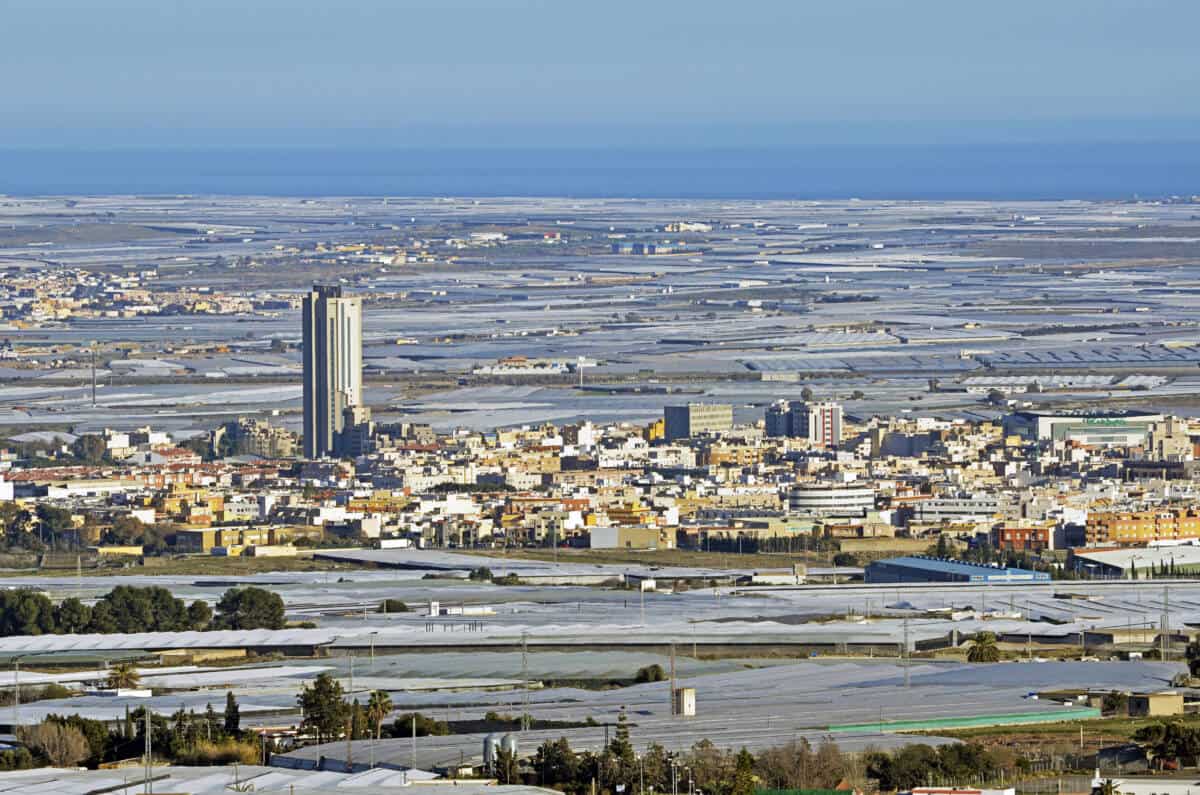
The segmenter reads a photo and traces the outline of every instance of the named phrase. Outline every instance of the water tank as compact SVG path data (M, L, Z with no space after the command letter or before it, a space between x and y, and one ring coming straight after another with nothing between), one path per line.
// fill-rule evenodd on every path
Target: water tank
M518 752L518 741L516 735L509 733L510 734L505 734L501 740L501 748L514 757L516 757Z
M501 742L500 738L494 733L490 733L484 738L483 745L483 757L485 767L490 769L494 764Z

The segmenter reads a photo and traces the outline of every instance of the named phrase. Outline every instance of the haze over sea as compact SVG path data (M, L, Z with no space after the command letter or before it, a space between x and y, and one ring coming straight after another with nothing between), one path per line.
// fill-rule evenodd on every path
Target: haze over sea
M866 144L687 149L617 147L500 149L462 148L224 148L0 149L0 192L12 195L79 194L403 195L638 197L805 199L838 198L955 199L1116 199L1200 193L1200 148L1190 142L1130 142L1030 142L994 144Z

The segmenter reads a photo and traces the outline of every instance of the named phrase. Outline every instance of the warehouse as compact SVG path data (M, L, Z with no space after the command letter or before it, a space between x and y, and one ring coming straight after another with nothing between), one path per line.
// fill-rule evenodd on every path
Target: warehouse
M1151 579L1157 576L1175 574L1193 574L1200 569L1200 546L1189 543L1145 547L1082 549L1073 550L1068 557L1067 566L1077 572L1095 578L1124 579Z
M919 556L908 556L872 562L865 568L865 582L870 583L931 583L935 582L996 583L1050 581L1050 573L1014 568L1006 568L949 559Z
M1014 412L1003 420L1005 434L1016 435L1029 440L1075 442L1089 446L1138 446L1147 443L1153 424L1164 422L1164 415L1157 413L1128 410L1100 411L1075 411L1053 412L1022 411Z

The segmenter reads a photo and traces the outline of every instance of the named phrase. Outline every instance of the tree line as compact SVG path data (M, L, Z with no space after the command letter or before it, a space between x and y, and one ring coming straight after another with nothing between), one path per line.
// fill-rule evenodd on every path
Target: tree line
M72 596L56 604L44 594L28 588L0 592L0 636L20 636L54 634L102 634L152 632L156 631L282 629L286 624L283 601L276 593L257 587L232 588L226 591L217 603L215 612L203 599L187 604L163 587L118 585L91 606Z
M804 738L754 754L747 750L721 749L706 739L677 754L652 743L639 755L630 740L630 728L622 711L612 740L599 753L574 751L565 738L543 742L527 765L501 750L492 773L503 783L519 783L549 787L574 795L596 792L672 791L673 782L679 790L699 790L709 795L752 795L755 791L832 789L843 781L860 788L873 779L883 791L903 790L930 783L993 782L1018 770L1020 761L972 743L961 743L935 748L917 743L892 752L870 751L859 754L845 753L830 739L814 747Z
M0 770L24 769L44 766L97 768L102 764L139 757L145 752L146 712L142 707L130 711L127 706L124 718L111 724L77 715L51 715L37 725L18 727L16 734L20 746L0 753ZM259 762L262 752L252 735L242 731L240 725L240 708L232 692L227 692L224 710L218 713L210 703L202 713L181 709L169 717L151 713L149 723L154 757L174 764L201 765L220 765L232 763L254 764Z
M4 550L33 552L78 550L81 546L80 528L76 526L71 510L48 503L41 503L32 508L13 502L0 503L0 542ZM100 533L100 544L141 545L147 554L155 555L167 552L175 530L170 524L145 524L129 516L120 516Z

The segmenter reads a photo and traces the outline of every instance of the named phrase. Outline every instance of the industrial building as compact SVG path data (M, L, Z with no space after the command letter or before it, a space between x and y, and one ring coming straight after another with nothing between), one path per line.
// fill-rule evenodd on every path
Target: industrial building
M345 297L340 286L317 285L303 298L303 435L304 455L309 459L339 454L346 409L360 406L362 402L362 307L360 297Z
M687 438L704 433L714 433L727 431L732 428L733 420L732 406L728 404L703 404L691 403L685 405L664 407L665 439L669 441Z
M1055 412L1019 411L1006 416L1003 423L1005 433L1033 441L1075 442L1087 446L1142 446L1148 442L1153 425L1163 422L1164 414L1131 410L1097 411L1082 410Z
M871 562L865 569L865 582L870 583L927 583L950 582L993 584L1000 583L1050 581L1050 573L1014 568L1006 568L957 560L920 556L906 556Z
M1095 549L1083 548L1073 549L1067 559L1067 566L1082 574L1096 578L1124 579L1138 577L1148 580L1165 569L1176 574L1200 570L1200 546L1189 544L1171 544L1160 546Z

